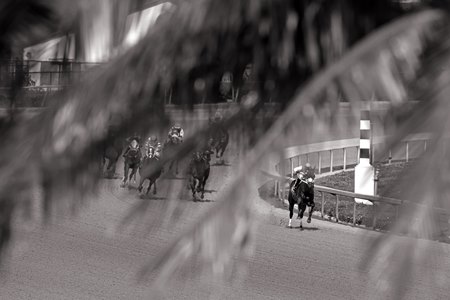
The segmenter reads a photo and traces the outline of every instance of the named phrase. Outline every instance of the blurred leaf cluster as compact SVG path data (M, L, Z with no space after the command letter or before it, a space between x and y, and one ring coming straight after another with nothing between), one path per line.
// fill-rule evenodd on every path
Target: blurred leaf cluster
M31 210L33 201L42 201L45 215L50 216L55 209L77 210L87 194L96 190L99 179L97 164L101 146L108 141L112 119L116 123L115 134L123 134L142 128L157 128L168 124L169 118L165 112L164 93L169 87L174 90L179 103L188 113L203 95L212 100L220 98L220 80L225 73L231 74L237 86L242 85L244 71L250 65L254 84L247 95L238 99L239 110L224 120L225 125L242 133L246 146L240 170L228 195L234 201L222 202L185 235L182 241L177 241L157 265L167 275L173 271L173 265L186 259L197 249L204 249L204 255L211 264L227 261L232 252L246 247L252 233L250 205L245 192L251 183L244 179L258 171L259 164L267 154L280 152L290 132L295 131L308 121L318 125L310 135L333 132L340 100L350 102L355 119L359 118L359 110L374 99L388 101L391 105L383 120L392 138L388 150L410 132L425 130L435 134L427 155L408 170L416 184L404 196L414 201L427 203L430 211L412 211L419 223L412 227L408 218L398 223L399 228L418 231L419 235L431 234L436 225L430 217L433 205L448 207L449 159L445 135L448 130L448 84L450 79L447 68L450 50L447 1L428 1L406 8L396 1L378 0L295 1L291 0L191 0L174 2L174 8L162 15L144 38L131 48L122 51L104 50L112 56L103 67L87 74L85 79L58 95L54 105L35 118L23 120L11 109L1 125L3 144L0 151L0 248L5 249L11 235L12 218L19 212ZM58 1L54 0L4 0L0 5L0 56L12 59L24 47L58 34L75 33L77 59L83 60L92 48L90 41L100 32L108 35L113 50L123 38L123 26L129 13L140 9L147 1L133 0ZM187 156L206 135L205 130L192 135L176 155ZM220 253L211 254L205 244L222 244L222 238L234 241ZM370 253L376 255L380 249L395 247L395 242L379 240ZM91 26L103 7L109 7L104 25ZM370 269L379 276L386 267L395 268L395 264L380 265L380 260L367 261L377 266ZM275 114L264 105L270 101L276 102L280 110ZM405 109L410 99L419 101L412 111ZM31 196L35 189L42 191L42 198L37 200ZM208 234L201 231L208 226L215 229ZM215 226L210 223L211 218L219 221ZM398 273L390 272L395 280ZM390 281L395 289L397 281Z

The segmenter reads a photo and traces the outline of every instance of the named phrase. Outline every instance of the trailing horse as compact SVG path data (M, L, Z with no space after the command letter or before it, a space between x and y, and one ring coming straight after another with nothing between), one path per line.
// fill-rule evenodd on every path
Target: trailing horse
M291 182L288 196L290 217L288 226L291 227L292 218L293 214L294 207L297 203L298 209L298 219L300 219L300 228L302 228L302 218L307 206L310 206L309 215L307 221L310 224L312 215L315 205L314 200L314 181L311 177L306 180L302 179L297 179Z
M218 128L215 132L215 133L212 137L212 146L214 149L216 153L216 158L223 163L224 162L223 157L224 152L228 144L229 140L229 135L227 131L223 128Z
M164 144L163 148L166 155L173 155L173 153L175 153L177 148L181 142L181 140L177 135L173 135L167 139ZM175 175L178 175L178 159L179 158L175 157L167 163L169 164L168 169L169 171L172 170L173 166L175 166Z
M201 199L204 199L204 191L207 179L208 179L210 171L210 165L207 157L208 153L197 151L199 152L195 152L188 169L189 177L189 183L192 193L194 201L196 200L196 192L201 193Z
M124 187L131 179L136 173L139 167L141 160L142 155L141 152L139 144L136 140L133 139L123 155L124 159L124 175L121 186ZM129 169L133 169L132 170L129 176L128 177Z
M155 149L152 147L150 147L148 153L144 158L139 169L140 178L140 182L138 188L138 192L142 192L144 180L149 179L149 184L147 189L146 194L148 194L153 184L153 194L157 194L156 181L160 176L163 170L162 166L158 166L159 160L155 154Z
M110 133L107 140L103 145L101 161L101 171L103 174L106 163L106 160L108 160L108 163L106 167L106 176L112 176L115 174L117 162L124 148L125 144L123 139L115 136Z

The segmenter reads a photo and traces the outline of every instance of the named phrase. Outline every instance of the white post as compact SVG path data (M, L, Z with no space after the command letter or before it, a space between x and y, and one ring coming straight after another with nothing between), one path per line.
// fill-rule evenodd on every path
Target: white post
M360 129L360 138L359 157L359 161L355 168L355 193L370 195L374 195L374 169L370 162L370 157L371 140L370 142L371 133L370 114L368 110L361 110ZM365 204L372 205L372 202L364 199L355 198L355 202Z
M318 152L318 174L321 174L322 163L321 154L322 153Z
M406 162L410 161L409 160L409 144L410 143L406 142Z
M346 170L346 148L343 148L343 170Z
M333 150L330 150L330 172L333 172Z
M290 165L291 173L291 177L293 177L294 171L293 170L294 168L293 163L293 159L292 158L288 159L290 160Z

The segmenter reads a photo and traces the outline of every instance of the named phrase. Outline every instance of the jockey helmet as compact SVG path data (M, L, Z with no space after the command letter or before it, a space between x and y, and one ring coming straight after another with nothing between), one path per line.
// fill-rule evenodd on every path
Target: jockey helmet
M221 121L223 117L222 116L220 112L216 112L214 116L214 120L217 121Z
M152 142L157 142L158 139L157 138L155 135L153 135L149 137L149 141Z
M133 139L130 144L132 148L137 148L138 146L138 141L135 139Z
M303 166L299 166L293 169L293 170L295 174L297 174L301 172L303 168L301 167Z
M305 168L309 169L310 167L311 169L311 164L310 163L306 163L305 166Z
M314 179L312 178L308 178L307 181L309 183L313 183L314 181Z
M174 128L178 129L182 127L181 126L179 123L175 123L173 126L173 128Z

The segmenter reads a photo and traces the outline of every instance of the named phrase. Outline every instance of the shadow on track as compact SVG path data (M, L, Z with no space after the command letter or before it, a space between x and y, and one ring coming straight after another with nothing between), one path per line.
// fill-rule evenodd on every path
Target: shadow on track
M290 227L287 225L286 224L285 228L292 229L298 229L302 231L315 231L320 230L319 228L315 227L306 227L300 228L300 226L294 226Z

